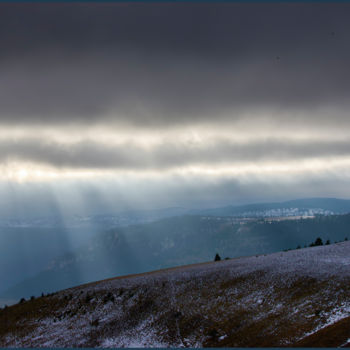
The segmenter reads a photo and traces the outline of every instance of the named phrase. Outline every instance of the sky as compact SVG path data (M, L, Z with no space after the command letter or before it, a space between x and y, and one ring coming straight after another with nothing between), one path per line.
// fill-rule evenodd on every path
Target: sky
M277 2L271 3L127 3L62 3L0 4L0 215L49 212L55 206L67 211L99 212L129 208L155 208L175 206L203 207L308 197L329 197L350 198L350 139L349 135L350 49L350 3Z

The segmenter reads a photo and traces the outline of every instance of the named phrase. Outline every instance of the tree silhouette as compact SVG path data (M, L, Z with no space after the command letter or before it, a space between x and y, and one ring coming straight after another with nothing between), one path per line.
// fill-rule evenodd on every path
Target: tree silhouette
M319 246L323 245L323 242L321 238L319 237L315 240L314 244L315 246Z
M221 259L221 258L217 252L214 259L214 261L220 261Z

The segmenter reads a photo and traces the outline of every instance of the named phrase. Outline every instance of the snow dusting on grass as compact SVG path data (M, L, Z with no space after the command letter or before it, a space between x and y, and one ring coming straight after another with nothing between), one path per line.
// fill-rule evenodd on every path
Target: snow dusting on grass
M350 241L337 244L277 253L265 256L247 257L165 270L123 278L110 279L65 290L53 295L18 304L0 311L0 346L5 347L149 347L264 346L288 346L350 315L350 268Z
M168 347L168 344L164 343L158 341L157 336L150 327L153 322L150 320L146 320L134 330L137 332L127 332L127 331L123 334L121 334L117 337L112 338L108 338L102 342L101 346L104 348L117 348L115 347L124 348L124 347L133 348L154 347L161 348Z

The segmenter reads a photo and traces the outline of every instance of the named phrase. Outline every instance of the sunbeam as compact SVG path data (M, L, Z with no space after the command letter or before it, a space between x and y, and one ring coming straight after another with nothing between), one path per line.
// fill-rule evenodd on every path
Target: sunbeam
M306 237L314 242L317 237L302 228L309 223L312 229L326 236L333 232L332 217L337 222L336 239L345 238L344 214L350 213L350 172L349 63L350 5L346 2L316 4L312 2L253 3L229 2L200 4L196 2L144 3L73 3L25 4L0 3L1 46L0 85L0 281L0 300L36 296L100 279L211 260L219 253L232 257L241 254L264 254L308 244ZM91 319L91 330L98 330L100 325ZM177 323L181 323L179 313L171 310ZM218 330L211 330L212 338L219 339ZM320 223L327 222L327 231Z

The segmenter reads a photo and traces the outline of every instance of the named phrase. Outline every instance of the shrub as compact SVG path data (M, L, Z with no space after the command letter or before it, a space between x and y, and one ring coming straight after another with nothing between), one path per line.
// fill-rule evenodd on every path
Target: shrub
M92 298L92 295L91 297L88 293L85 298L85 303L90 303L90 302Z
M90 324L91 326L96 327L98 326L99 322L99 321L100 320L96 319L90 322Z
M109 292L104 296L103 301L105 303L106 303L110 301L113 302L115 301L114 295L110 292Z
M175 311L173 314L173 317L176 319L180 318L182 315L183 314L179 311Z
M212 329L208 332L208 334L209 336L214 339L218 337L219 335L218 331L214 328Z

